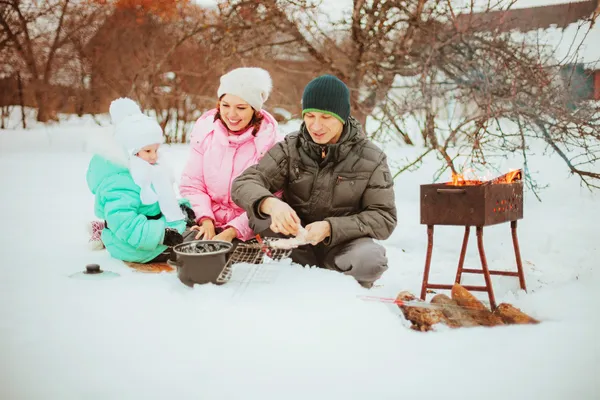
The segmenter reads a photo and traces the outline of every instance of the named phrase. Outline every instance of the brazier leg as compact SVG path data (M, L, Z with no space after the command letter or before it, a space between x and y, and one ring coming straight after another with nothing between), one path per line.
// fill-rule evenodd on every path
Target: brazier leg
M470 226L466 225L468 226L465 226L465 231L461 250L457 271L455 282L456 283L460 284L463 270L464 261L470 233Z
M490 302L491 309L494 310L496 307L491 278L484 250L483 241L483 227L479 225L476 229L477 240L480 257L481 262L485 281Z
M423 279L422 283L421 296L420 295L421 300L425 300L426 296L430 267L432 254L434 226L429 224L427 227L427 238L428 236L427 251Z
M513 243L516 259L519 280L521 289L527 292L523 268L522 263L519 244L517 236L517 221L511 221L511 231Z

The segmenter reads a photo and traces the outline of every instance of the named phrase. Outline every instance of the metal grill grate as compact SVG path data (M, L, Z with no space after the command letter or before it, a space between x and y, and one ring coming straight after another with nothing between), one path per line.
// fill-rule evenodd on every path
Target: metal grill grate
M275 238L265 238L263 244L254 239L250 241L238 244L228 260L221 274L217 279L218 283L227 283L231 278L233 270L233 265L237 263L260 264L264 263L266 257L271 260L278 261L289 257L293 249L286 249L274 248L269 244L279 239ZM248 282L256 276L260 268L256 268L250 277Z

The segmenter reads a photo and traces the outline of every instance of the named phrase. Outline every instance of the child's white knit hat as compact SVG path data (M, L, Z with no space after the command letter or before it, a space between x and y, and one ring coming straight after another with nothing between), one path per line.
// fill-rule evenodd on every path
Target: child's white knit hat
M155 119L142 113L140 107L132 100L128 98L120 98L115 100L111 103L109 111L114 125L115 125L114 131L115 139L126 151L128 156L136 155L143 147L154 144L162 144L164 141L163 130Z
M272 80L269 73L265 69L254 67L245 67L235 69L220 77L220 85L218 89L218 99L225 94L229 94L237 96L241 98L253 107L255 110L260 111L264 103L269 97L272 87Z

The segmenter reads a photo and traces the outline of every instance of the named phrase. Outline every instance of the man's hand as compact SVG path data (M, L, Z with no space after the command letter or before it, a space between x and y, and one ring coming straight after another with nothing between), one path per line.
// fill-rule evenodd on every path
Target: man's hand
M237 232L235 228L229 227L220 233L215 236L214 236L213 240L219 240L223 241L232 242L237 236Z
M307 225L305 228L307 232L306 241L312 244L312 245L316 245L324 240L331 235L331 226L329 222L325 221L319 221Z
M197 225L190 229L194 231L198 231L198 233L195 237L196 241L197 240L203 237L204 240L212 240L215 235L215 229L213 221L210 219L204 219L199 226Z
M260 211L265 214L270 215L271 219L271 223L270 227L273 232L288 235L296 235L301 225L300 220L295 211L286 203L274 197L269 197L260 204Z

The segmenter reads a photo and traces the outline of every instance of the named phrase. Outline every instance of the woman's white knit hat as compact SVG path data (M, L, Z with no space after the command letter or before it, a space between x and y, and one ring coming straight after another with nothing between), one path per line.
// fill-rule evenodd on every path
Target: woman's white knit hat
M269 97L272 87L272 80L269 73L265 69L254 67L245 67L235 69L227 73L220 78L220 85L218 89L218 99L225 94L229 94L237 96L241 98L253 107L257 111L261 110L264 103Z
M132 100L128 98L120 98L115 100L111 103L109 111L114 125L115 139L126 151L128 156L136 155L143 147L154 144L162 144L164 141L163 130L155 119L142 113L140 107Z

